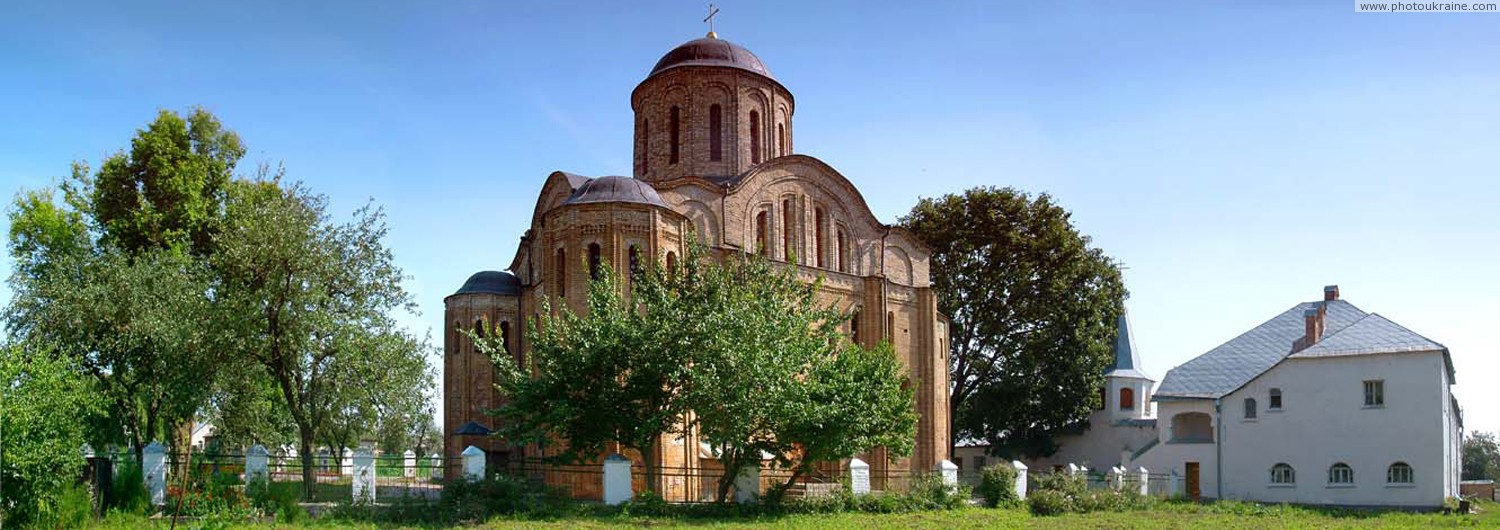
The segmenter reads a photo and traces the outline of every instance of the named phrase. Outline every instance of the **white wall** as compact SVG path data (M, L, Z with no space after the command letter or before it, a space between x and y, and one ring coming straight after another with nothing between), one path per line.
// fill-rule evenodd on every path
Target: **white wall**
M1054 465L1074 463L1102 473L1121 464L1122 452L1133 452L1147 445L1158 437L1156 427L1146 426L1115 425L1112 411L1094 411L1089 420L1090 428L1080 435L1062 436L1055 439L1059 445L1058 451L1049 457L1030 462L1026 465L1042 469L1049 469Z
M1445 423L1448 394L1441 353L1432 352L1305 359L1289 358L1223 399L1223 428L1218 441L1222 446L1225 498L1275 502L1352 505L1440 506L1451 484L1450 441ZM1387 466L1399 460L1413 467L1415 482L1412 486L1387 485ZM1271 486L1269 468L1281 461L1295 468L1297 483L1292 487ZM1341 461L1354 469L1354 487L1328 486L1328 468ZM1364 380L1384 380L1384 407L1364 407ZM1282 389L1283 410L1268 410L1270 388ZM1249 396L1257 400L1257 419L1243 418L1243 400Z
M1179 443L1171 441L1172 421L1175 415L1191 412L1207 413L1214 421L1215 440L1218 440L1218 427L1212 399L1194 399L1190 400L1158 402L1156 408L1158 419L1158 444L1135 460L1132 467L1144 467L1153 473L1176 473L1186 479L1186 462L1198 462L1200 471L1200 495L1207 498L1217 498L1216 476L1216 443Z

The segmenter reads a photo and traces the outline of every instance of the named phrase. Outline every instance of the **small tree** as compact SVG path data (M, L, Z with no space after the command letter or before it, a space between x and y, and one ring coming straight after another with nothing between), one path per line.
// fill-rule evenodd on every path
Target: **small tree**
M78 375L65 359L37 345L0 344L0 525L23 527L47 515L57 505L58 495L73 483L84 462L81 451L85 438L85 419L99 412L97 397L92 393L88 380Z
M1500 481L1500 444L1497 440L1495 434L1481 431L1475 431L1465 438L1462 443L1462 480L1491 480Z

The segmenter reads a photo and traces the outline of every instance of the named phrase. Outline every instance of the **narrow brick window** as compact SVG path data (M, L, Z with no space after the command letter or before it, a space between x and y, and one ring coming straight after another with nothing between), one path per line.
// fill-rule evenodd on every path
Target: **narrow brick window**
M842 229L838 229L836 233L836 241L837 261L836 265L839 272L849 272L847 240L845 233Z
M750 140L751 159L753 164L757 164L761 162L761 147L760 116L757 111L752 110L749 114Z
M566 249L558 249L556 255L555 261L556 279L556 290L559 297L566 297L567 266Z
M680 138L680 111L679 107L674 106L670 108L669 125L670 145L669 164L677 164L679 160Z
M814 214L815 263L818 268L826 268L825 233L826 215L823 209L820 207L814 209Z
M641 127L642 149L641 165L642 165L641 171L643 174L649 171L650 149L650 137L649 120L643 118Z
M887 323L886 336L887 340L894 342L895 330L895 317L893 312L888 312L887 319Z
M756 214L755 241L755 252L763 256L768 254L767 238L768 222L768 213L764 210Z
M852 314L850 320L850 331L851 341L856 344L861 344L860 339L860 312L856 309Z
M785 146L785 138L784 125L779 123L777 125L777 156L782 156L787 154Z
M669 277L675 277L677 270L677 260L675 252L669 251L666 255L666 266Z
M632 281L640 280L639 279L642 272L642 268L639 259L639 245L630 245L629 250L629 263L630 277Z
M782 225L783 247L783 257L784 261L791 262L795 261L795 254L793 246L794 236L793 217L793 208L791 199L784 199L782 202Z
M601 247L596 243L591 243L588 247L588 263L591 280L599 280L601 272Z
M502 321L498 330L501 336L503 346L505 353L513 355L514 351L512 348L512 339L509 321Z
M718 161L722 160L722 113L720 105L714 104L709 109L709 127L710 161Z

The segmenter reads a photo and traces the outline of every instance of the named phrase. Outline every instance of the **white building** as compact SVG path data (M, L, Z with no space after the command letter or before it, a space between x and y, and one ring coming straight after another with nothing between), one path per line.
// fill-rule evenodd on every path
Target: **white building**
M1298 304L1274 318L1168 372L1152 399L1163 424L1156 444L1134 455L1129 466L1182 475L1188 495L1214 498L1311 504L1434 507L1459 494L1461 414L1450 388L1455 378L1448 349L1379 315L1363 311L1340 299L1337 286L1328 286L1322 301Z
M1065 429L1069 433L1055 438L1058 450L1048 457L1029 460L1026 465L1038 469L1054 468L1073 463L1100 473L1123 464L1128 465L1141 453L1156 445L1158 438L1157 419L1152 410L1151 391L1155 380L1144 373L1138 350L1135 345L1128 316L1122 314L1117 321L1117 335L1113 349L1114 361L1105 371L1105 386L1100 389L1101 406L1090 415L1087 421Z

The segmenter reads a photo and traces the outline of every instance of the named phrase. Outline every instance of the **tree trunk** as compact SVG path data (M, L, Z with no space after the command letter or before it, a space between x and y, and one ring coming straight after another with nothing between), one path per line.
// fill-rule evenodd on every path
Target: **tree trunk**
M313 449L313 433L311 429L304 427L299 427L300 454L302 462L302 477L304 489L303 499L310 502L314 500L313 495L316 482L316 477L313 465L314 460Z
M193 424L190 420L189 421L175 422L168 427L169 443L173 453L183 455L182 458L177 459L177 463L173 472L180 477L185 476L190 470L191 463L187 459L190 452Z
M659 495L657 483L659 473L658 464L655 459L655 448L657 444L654 438L642 447L642 458L645 470L645 476L646 488L648 492Z

